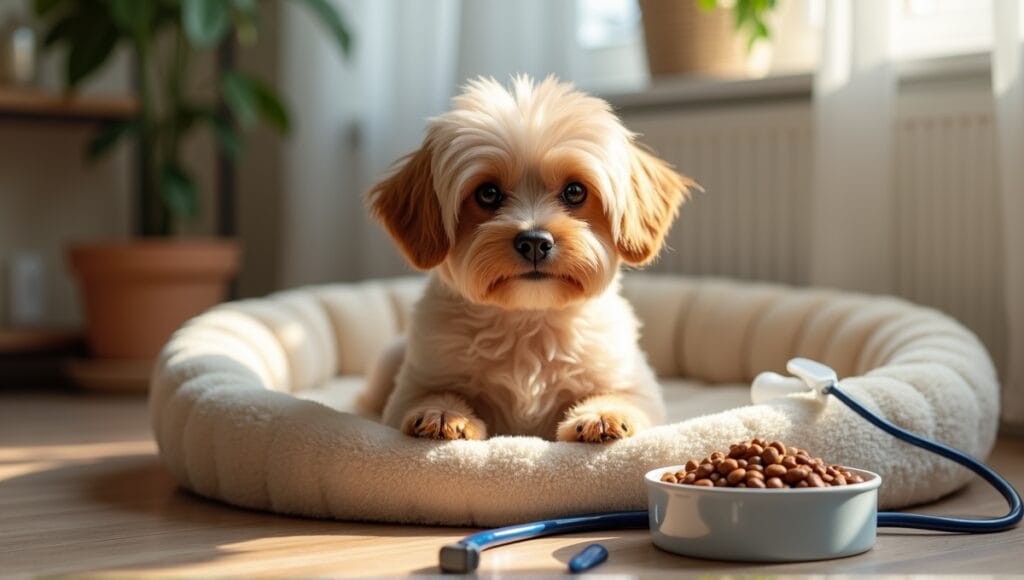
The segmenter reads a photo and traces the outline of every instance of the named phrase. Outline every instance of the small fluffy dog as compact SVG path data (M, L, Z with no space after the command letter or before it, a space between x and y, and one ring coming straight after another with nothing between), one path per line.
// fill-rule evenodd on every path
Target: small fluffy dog
M605 103L551 77L538 84L520 76L509 90L492 79L475 79L453 100L454 109L430 121L422 147L398 162L397 170L368 193L371 208L415 268L432 271L426 292L418 304L407 337L385 353L360 400L360 407L411 437L484 440L490 435L533 435L549 439L601 443L624 438L665 419L659 384L638 345L638 323L629 304L619 295L619 264L642 265L654 259L693 182L642 148Z

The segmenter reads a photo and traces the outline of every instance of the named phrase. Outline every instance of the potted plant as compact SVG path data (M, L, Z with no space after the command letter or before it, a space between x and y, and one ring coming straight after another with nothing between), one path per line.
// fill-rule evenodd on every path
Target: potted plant
M679 75L692 75L726 77L756 76L767 71L770 58L770 18L779 0L640 0L647 56L652 77Z
M211 131L220 150L235 158L242 153L243 130L261 121L284 135L290 129L288 112L271 86L240 70L222 70L214 89L201 93L193 81L195 60L225 42L252 43L258 31L260 2L256 0L34 0L33 10L45 27L43 47L66 50L65 81L70 92L104 66L118 47L127 47L133 57L137 115L102 127L87 146L87 158L98 159L124 139L134 139L140 156L142 239L123 241L73 244L69 249L69 262L81 285L87 328L86 334L93 356L110 359L152 359L172 332L186 320L224 299L228 282L237 273L240 261L239 243L226 239L183 239L175 236L181 224L196 217L200 206L200 191L182 157L183 141L197 130ZM351 42L343 18L328 0L300 0L325 27L345 55Z

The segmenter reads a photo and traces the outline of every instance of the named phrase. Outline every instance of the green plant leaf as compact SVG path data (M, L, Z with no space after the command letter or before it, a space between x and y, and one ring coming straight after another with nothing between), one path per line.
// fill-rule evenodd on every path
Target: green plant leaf
M241 126L250 128L258 120L262 120L279 132L285 134L290 131L290 121L286 110L280 100L271 88L257 79L242 73L230 72L224 75L222 82L222 93L226 103Z
M752 8L750 0L737 0L737 1L733 9L735 18L735 28L737 31L742 30L750 18Z
M123 29L138 37L147 36L150 32L152 20L156 10L153 0L110 0L110 12L115 22Z
M162 167L160 178L160 193L164 204L172 215L178 218L193 218L198 215L199 207L199 192L193 180L177 164L167 164Z
M192 122L197 121L206 124L213 134L220 149L233 159L238 159L244 151L244 144L236 129L229 118L209 108L194 107L187 110L184 114L183 126L190 126Z
M255 124L259 117L255 100L244 77L238 73L228 72L222 77L221 88L223 97L225 102L240 125L244 127L250 127Z
M234 29L235 38L240 45L245 46L252 46L257 42L259 27L259 3L255 0L232 0Z
M232 5L236 11L252 17L255 17L258 13L259 9L257 0L232 0Z
M114 146L124 137L138 133L139 124L136 119L115 121L104 125L90 141L87 146L86 151L86 156L88 160L95 161L101 158L111 151Z
M43 17L56 10L64 5L69 5L69 0L33 0L32 7L33 12L36 16Z
M70 14L61 18L49 28L43 38L43 48L49 48L59 42L65 42L69 41L75 26L77 25L77 14Z
M717 6L717 0L696 0L698 7L703 10L709 12L713 11Z
M208 48L214 46L221 40L228 29L230 17L229 7L226 0L181 0L182 22L188 40L196 48Z
M66 79L68 87L72 89L96 71L107 61L119 39L119 33L113 22L98 10L80 13L69 35L70 42L67 60Z
M244 145L236 130L229 120L218 114L214 114L205 118L214 134L221 149L231 158L235 160L239 159L244 152Z
M314 14L321 23L328 29L341 51L346 57L349 53L351 44L351 37L347 27L341 14L329 0L303 0L303 2Z

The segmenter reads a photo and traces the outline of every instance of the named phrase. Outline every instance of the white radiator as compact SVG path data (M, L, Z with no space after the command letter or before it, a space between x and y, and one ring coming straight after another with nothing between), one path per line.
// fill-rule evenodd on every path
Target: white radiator
M986 95L959 94L943 95L921 93L901 97L898 114L894 182L894 292L917 302L938 308L956 317L982 338L998 362L1002 363L1006 354L1006 338L1001 217L996 178L995 138L991 97Z
M811 126L807 106L800 104L763 107L748 106L713 112L667 112L624 115L625 122L633 130L642 134L640 139L685 174L697 180L705 189L684 206L681 217L670 234L668 250L653 269L657 271L782 281L797 284L806 282L809 231L799 225L808 216L811 169Z
M813 199L811 188L813 134L810 104L804 100L786 103L762 105L737 104L727 108L620 112L629 128L642 134L641 140L706 188L687 204L669 239L670 249L652 269L656 271L776 281L793 284L807 284L812 231L805 225ZM894 271L892 293L948 312L977 333L1000 364L1005 354L1001 232L995 177L994 139L991 104L984 94L937 95L933 92L902 94L899 101L893 182Z

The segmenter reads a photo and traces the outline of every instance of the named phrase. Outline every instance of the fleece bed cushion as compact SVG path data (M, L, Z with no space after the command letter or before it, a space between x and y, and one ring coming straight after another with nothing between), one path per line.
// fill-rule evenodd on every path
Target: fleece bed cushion
M786 360L797 355L822 361L836 369L845 390L892 422L984 458L992 448L997 428L999 383L988 353L972 333L944 314L893 298L735 281L632 274L624 278L624 292L643 323L642 346L663 382L672 422L606 446L552 442L530 437L498 437L485 441L419 441L348 410L377 354L403 332L424 280L411 278L309 287L221 305L190 321L173 336L160 356L150 389L151 420L161 457L181 485L201 495L243 507L311 517L424 524L495 526L565 514L646 508L642 474L656 467L680 463L756 435L800 446L837 463L869 469L884 476L879 507L896 508L936 499L962 486L971 475L954 464L901 443L870 426L835 399L823 405L802 394L750 406L746 386L762 370L784 371Z

